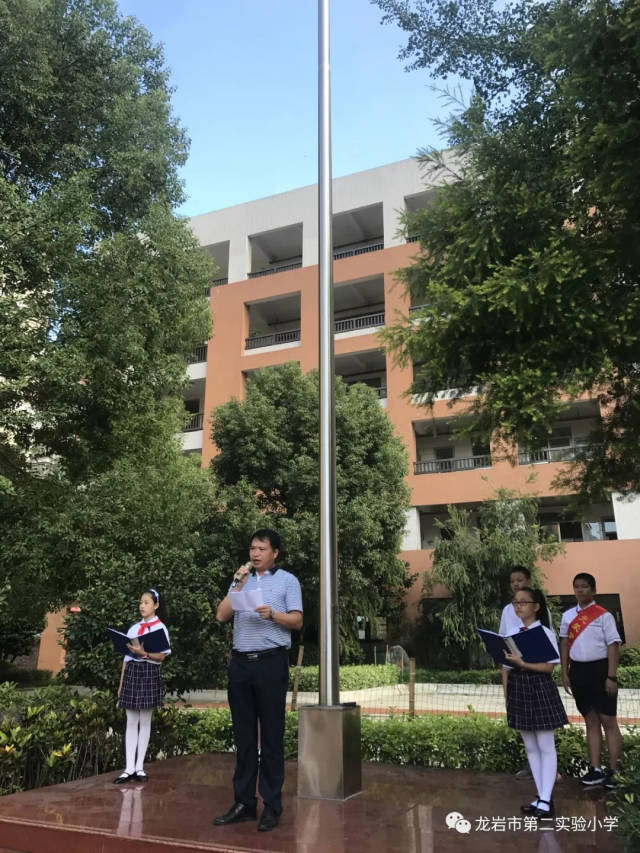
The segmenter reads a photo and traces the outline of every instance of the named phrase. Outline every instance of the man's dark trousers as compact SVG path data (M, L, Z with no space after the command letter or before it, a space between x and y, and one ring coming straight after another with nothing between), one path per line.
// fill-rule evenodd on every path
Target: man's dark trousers
M288 678L288 648L269 656L252 659L234 653L230 661L228 673L228 696L232 719L236 753L236 766L233 779L235 799L253 809L256 805L256 784L259 769L259 783L258 790L265 804L270 806L278 816L282 810L281 791L284 780L284 724ZM258 719L260 723L260 762L258 762Z

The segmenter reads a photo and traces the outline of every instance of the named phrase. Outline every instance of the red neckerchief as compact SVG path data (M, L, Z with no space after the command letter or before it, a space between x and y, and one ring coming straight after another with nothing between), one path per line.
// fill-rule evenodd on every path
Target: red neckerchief
M145 631L148 627L149 629L153 626L160 623L162 621L158 618L154 620L149 622L143 622L138 629L138 636L141 636Z
M597 618L608 611L594 602L579 611L570 624L568 631L568 646L570 650L577 637Z

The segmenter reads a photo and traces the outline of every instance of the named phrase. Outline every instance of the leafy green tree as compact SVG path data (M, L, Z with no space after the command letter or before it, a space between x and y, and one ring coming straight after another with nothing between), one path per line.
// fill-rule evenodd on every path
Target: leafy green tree
M258 370L247 384L245 401L232 400L213 411L212 435L219 452L211 464L222 512L211 520L210 550L224 559L228 575L246 558L249 536L257 526L273 526L283 536L283 564L301 580L305 612L305 647L317 644L319 596L319 464L318 378L315 372L303 375L298 364L290 363L281 367ZM373 391L360 383L349 388L338 378L336 388L338 564L341 650L344 659L358 659L357 615L367 618L396 613L407 584L406 565L397 556L408 509L408 492L404 480L407 464L404 449Z
M413 391L424 393L428 403L441 388L480 389L471 408L473 431L534 447L542 445L566 403L586 393L600 398L605 415L565 485L581 491L585 500L596 500L606 489L631 492L640 490L640 373L637 355L640 344L640 162L637 156L640 121L640 19L636 0L522 0L518 2L375 0L389 22L397 23L409 36L401 56L415 69L425 69L441 79L455 73L472 86L472 96L445 124L447 139L459 155L453 167L434 151L422 152L421 161L432 170L451 170L432 207L407 218L407 229L419 236L420 248L414 264L400 273L415 302L425 304L422 323L401 322L387 332L387 342L400 361L417 364Z
M432 571L425 576L426 589L432 591L435 585L445 585L451 598L435 616L440 623L443 646L459 658L458 663L463 666L473 666L481 659L482 647L476 632L477 627L498 630L501 610L510 596L509 571L515 564L531 569L533 584L541 586L542 576L536 564L550 561L564 548L560 543L545 536L537 521L538 503L534 497L518 495L507 490L498 490L495 499L483 502L479 508L475 525L470 511L453 505L448 507L448 518L439 522L446 535L438 541L434 550Z
M64 515L70 571L85 580L77 599L82 610L67 617L66 630L67 649L65 675L72 683L116 690L122 659L116 655L106 633L107 626L125 629L139 619L138 604L141 593L150 586L158 589L167 607L172 653L162 668L166 688L176 692L215 684L224 666L224 634L215 621L215 603L221 598L220 581L227 578L229 568L208 559L204 536L208 517L215 513L215 498L209 476L193 460L153 443L148 453L136 460L124 459L75 494Z
M183 196L177 170L186 158L187 138L171 113L170 92L162 51L133 19L120 18L114 0L0 0L0 351L0 582L10 614L29 606L32 637L46 610L71 598L86 576L72 571L66 527L68 509L81 503L81 489L91 489L145 452L151 434L158 434L175 452L173 435L180 425L175 415L185 380L185 356L209 336L209 316L204 291L213 270L186 225L172 211ZM2 630L14 631L4 620Z

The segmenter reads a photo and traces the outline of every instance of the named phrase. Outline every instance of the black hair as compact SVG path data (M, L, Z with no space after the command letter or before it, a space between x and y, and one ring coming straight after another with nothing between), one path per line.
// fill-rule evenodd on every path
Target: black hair
M519 590L519 592L526 592L530 594L535 603L539 605L539 608L536 615L539 620L545 627L550 628L548 608L545 597L541 590L528 587L524 587Z
M281 551L281 536L275 531L268 528L262 528L255 531L252 535L250 541L257 539L261 541L269 541L270 545L273 550Z
M596 580L594 576L590 574L585 572L581 572L576 575L573 580L573 585L578 580L586 581L592 590L596 590Z
M520 573L524 575L529 581L532 574L530 569L526 567L519 565L513 565L509 572L509 576L515 573Z
M152 598L153 602L159 605L156 612L157 617L166 624L167 618L167 611L166 604L163 597L156 588L149 587L143 591L142 595L147 594Z

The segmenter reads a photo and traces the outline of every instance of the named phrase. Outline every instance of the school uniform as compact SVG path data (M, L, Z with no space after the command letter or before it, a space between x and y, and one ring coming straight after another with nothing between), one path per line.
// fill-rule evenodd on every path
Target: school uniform
M560 637L569 640L569 678L573 696L579 711L584 716L593 711L615 717L617 712L617 692L611 694L607 693L605 684L608 673L608 647L614 643L622 643L612 614L593 601L585 607L575 606L563 613L560 630Z
M128 710L141 710L162 707L164 691L162 679L160 662L127 654L124 658L125 664L125 669L119 702L119 706ZM146 623L142 620L131 626L127 632L127 636L132 639L137 639L143 642L145 636L154 631L164 630L168 639L169 633L165 625L158 619ZM161 653L168 656L171 651L170 646Z
M539 731L556 729L567 724L568 719L557 688L550 673L535 672L515 667L509 670L506 693L507 722L510 727L523 731ZM557 653L558 649L555 633L545 626L542 627ZM542 625L537 619L529 628L533 628ZM559 656L547 662L555 664L560 662Z

